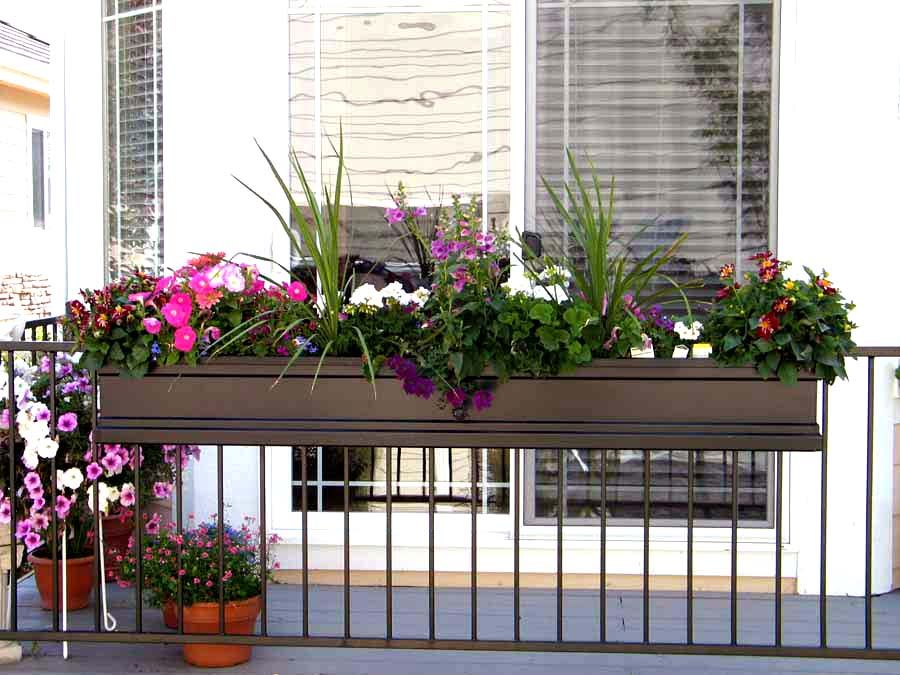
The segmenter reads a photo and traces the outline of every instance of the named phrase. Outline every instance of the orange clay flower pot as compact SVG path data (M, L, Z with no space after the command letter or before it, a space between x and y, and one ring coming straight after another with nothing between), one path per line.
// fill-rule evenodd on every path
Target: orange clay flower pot
M248 645L208 644L184 644L183 649L183 658L189 664L201 667L225 667L237 665L248 661L252 654L252 648ZM260 609L260 599L258 595L245 600L225 603L225 633L230 634L248 635L253 632ZM184 634L215 634L219 632L219 603L197 603L190 606L184 606Z
M164 624L167 628L173 629L177 629L178 625L178 621L177 610L175 602L169 599L162 608L162 613Z
M74 558L70 557L66 560L67 575L67 610L72 611L87 607L94 584L94 556L90 556ZM53 609L53 563L52 558L39 556L32 554L27 557L33 567L42 609L49 610ZM62 612L62 579L63 563L61 553L59 559L58 588L59 608Z

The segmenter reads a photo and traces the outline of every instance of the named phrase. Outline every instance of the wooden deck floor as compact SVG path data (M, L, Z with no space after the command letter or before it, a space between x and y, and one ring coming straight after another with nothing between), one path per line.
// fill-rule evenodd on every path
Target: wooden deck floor
M276 648L258 649L254 662L234 672L305 673L467 673L471 672L520 673L631 673L766 672L900 673L900 663L825 660L516 653L506 654ZM72 660L62 663L58 645L43 645L10 672L60 673L67 672L180 672L186 669L177 646L133 646L72 644ZM642 600L640 592L608 592L607 640L640 642L642 635ZM730 604L727 594L697 594L695 601L694 639L698 642L721 643L729 641ZM568 640L597 640L599 633L599 592L569 591L565 593L564 637ZM522 593L522 638L528 640L555 640L555 591L525 589ZM359 637L384 637L385 589L360 586L351 590L351 633ZM651 640L655 642L685 642L685 597L675 593L654 593L651 597ZM504 589L479 589L479 638L484 639L512 639L512 592ZM834 646L862 646L864 602L855 598L828 598L829 643ZM398 638L427 638L427 589L394 588L394 636ZM784 599L784 643L791 645L810 645L818 642L818 598L787 595ZM773 644L774 597L745 594L739 601L739 642ZM310 589L310 627L312 635L341 635L343 631L343 588L317 585ZM470 608L468 590L442 589L437 591L437 629L439 638L464 639L469 638ZM302 588L294 585L274 585L268 589L270 635L299 633L302 613ZM900 593L877 597L874 606L874 641L876 647L900 647ZM19 586L19 625L24 630L50 627L50 613L40 610L32 580ZM134 628L134 593L109 584L109 607L123 632ZM70 614L70 629L93 629L93 611L88 609ZM145 609L144 630L165 631L158 610Z

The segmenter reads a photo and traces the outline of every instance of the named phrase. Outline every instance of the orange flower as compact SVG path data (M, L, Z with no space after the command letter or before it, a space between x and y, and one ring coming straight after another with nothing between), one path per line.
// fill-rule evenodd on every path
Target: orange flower
M787 312L794 303L794 299L789 297L784 296L777 299L773 304L773 311L777 314L783 314Z
M733 277L735 272L735 266L729 263L721 267L719 273L720 279L729 279Z
M756 336L764 340L769 340L776 331L778 331L781 325L779 317L773 312L769 312L761 317L756 332Z

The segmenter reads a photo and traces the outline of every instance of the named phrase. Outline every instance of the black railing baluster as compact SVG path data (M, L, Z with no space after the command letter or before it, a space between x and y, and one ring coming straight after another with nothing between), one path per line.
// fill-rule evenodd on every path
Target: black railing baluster
M607 450L601 450L601 512L600 537L600 641L604 643L607 639L607 601L606 578L607 572L606 568L607 524Z
M183 539L184 535L183 520L183 462L178 461L175 466L176 500L177 504L176 517L176 529L178 538L177 542L176 559L178 570L178 578L176 590L177 631L180 636L184 632L183 599L183 591L184 575L182 574L183 566Z
M222 445L217 445L217 531L218 569L218 595L219 635L226 635L224 585L222 580L224 575L224 449Z
M10 578L10 593L9 630L14 631L18 630L17 615L18 604L17 589L17 580L18 562L16 532L17 525L16 518L16 487L15 482L16 460L15 444L16 434L15 362L15 352L11 350L7 352L8 385L7 406L9 415L8 426L9 468L8 498L10 502L11 511L10 522L10 549L11 553Z
M52 624L54 632L59 630L59 582L58 535L58 519L55 507L56 503L58 490L56 468L56 455L51 460L51 475L50 480L51 492L50 501L51 523L51 537L50 544L53 574L52 583L52 592L53 596L52 603ZM54 350L47 353L49 364L50 430L53 434L57 429L57 407L56 390L57 386L56 365L57 354Z
M303 445L302 450L301 473L301 517L302 535L301 539L302 557L302 633L304 638L309 637L309 562L308 539L308 470L307 466L308 448ZM324 451L317 448L316 453Z
M644 454L643 481L643 609L643 641L646 645L650 640L650 577L649 572L650 550L650 505L651 469L650 465L651 459L651 451L645 449Z
M349 447L344 446L343 451L343 515L344 537L343 545L344 565L343 577L344 607L344 638L349 639L351 634L350 573L350 523L349 510L350 506L349 481Z
M514 454L513 465L513 486L514 494L513 517L513 600L514 625L514 640L519 642L521 638L520 575L520 494L521 488L520 473L521 449L516 448L509 451Z
M557 501L556 508L557 512L556 525L556 638L558 642L563 642L563 530L564 512L566 503L565 494L565 467L567 457L563 449L559 448L557 452Z
M386 447L386 542L385 546L386 562L386 583L385 587L386 617L386 639L390 640L393 636L393 610L392 601L393 597L392 580L392 494L393 487L392 482L392 447ZM399 466L399 451L398 453L398 470Z
M779 451L776 455L776 475L775 484L776 496L775 519L775 629L775 647L781 647L782 643L782 551L783 529L783 452Z
M471 606L471 640L476 641L478 637L477 604L477 513L478 509L477 490L477 453L475 448L470 448L470 471L471 475L470 498L471 524L471 565L470 584Z
M134 540L135 546L135 561L134 565L135 581L135 629L138 633L142 632L142 609L143 575L142 517L141 482L141 450L139 446L132 449L135 454L134 470L135 504L134 514L135 530ZM183 457L179 451L176 466L180 468Z
M739 452L735 449L731 454L732 458L731 485L731 563L730 596L731 634L730 639L732 645L737 645L738 637L738 569L737 565L738 527L739 491L738 476Z
M261 634L264 636L268 634L267 625L267 594L268 558L269 554L267 536L267 506L266 483L266 449L264 445L259 445L259 493L260 527L259 533L260 541L261 609Z
M693 604L693 569L694 563L693 559L694 537L694 499L695 477L695 451L688 450L687 501L687 567L686 590L686 644L693 644L694 639L693 632Z
M867 357L867 391L868 397L867 420L866 484L865 550L865 649L872 649L873 617L872 585L873 487L874 439L874 369L875 361L873 357Z
M819 600L820 622L820 646L824 648L827 644L827 454L828 418L828 384L823 379L822 386L822 438L821 461L821 487L820 540L820 595Z
M428 579L429 634L429 640L436 640L436 609L435 586L435 460L435 447L427 448L429 456L428 478L429 482L428 497L428 558L429 562Z

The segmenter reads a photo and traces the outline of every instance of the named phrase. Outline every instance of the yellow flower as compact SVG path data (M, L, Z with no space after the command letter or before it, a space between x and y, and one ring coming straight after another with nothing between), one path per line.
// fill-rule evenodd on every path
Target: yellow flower
M796 287L796 285L794 281L790 280L785 283L785 289L789 291L793 291Z

